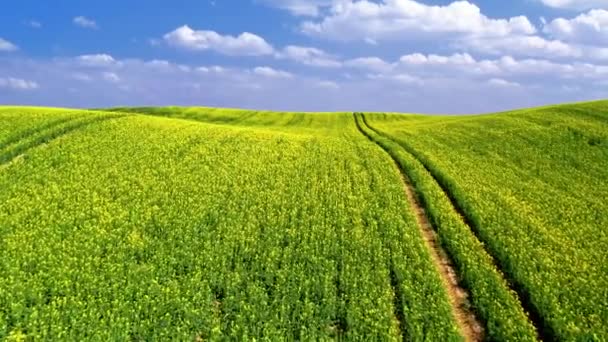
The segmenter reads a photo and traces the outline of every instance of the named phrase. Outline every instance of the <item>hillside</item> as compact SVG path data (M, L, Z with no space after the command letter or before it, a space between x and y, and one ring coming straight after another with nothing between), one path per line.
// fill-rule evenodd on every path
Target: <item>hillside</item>
M320 113L284 113L206 108L117 108L107 111L17 107L0 107L0 276L0 338L14 338L82 340L168 339L425 340L602 340L608 338L608 294L607 259L608 189L608 101L477 116L450 117L386 114Z
M592 340L600 336L607 337L606 324L608 320L608 294L598 289L608 289L608 235L604 227L608 226L608 114L608 101L556 106L489 115L464 117L435 117L388 115L366 115L367 124L394 140L417 160L446 192L466 219L476 235L523 298L548 336L555 338Z

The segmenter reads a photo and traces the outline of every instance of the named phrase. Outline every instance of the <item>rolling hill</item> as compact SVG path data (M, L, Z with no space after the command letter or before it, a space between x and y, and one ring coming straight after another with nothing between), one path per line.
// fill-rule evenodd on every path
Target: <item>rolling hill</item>
M286 113L195 107L115 108L106 111L0 106L0 280L0 339L199 340L439 340L608 340L608 236L604 228L608 225L608 102L594 102L461 117L366 113Z

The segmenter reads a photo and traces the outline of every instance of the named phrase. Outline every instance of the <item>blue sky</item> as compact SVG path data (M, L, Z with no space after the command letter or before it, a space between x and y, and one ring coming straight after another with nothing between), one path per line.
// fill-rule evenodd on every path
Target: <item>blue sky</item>
M51 5L35 0L12 0L4 2L0 17L0 104L41 105L69 107L99 107L129 105L198 105L298 111L383 111L445 113L479 113L553 103L607 98L608 92L608 0L514 0L510 1L368 0L196 0L162 1L158 0L98 1L54 0Z

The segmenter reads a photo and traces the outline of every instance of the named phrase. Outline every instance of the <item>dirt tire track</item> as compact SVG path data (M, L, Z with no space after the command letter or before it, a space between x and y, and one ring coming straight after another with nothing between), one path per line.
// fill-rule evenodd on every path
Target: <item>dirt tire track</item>
M491 249L488 242L480 237L480 229L473 219L468 215L461 202L459 202L447 183L444 178L437 174L433 168L421 157L420 153L408 144L401 141L396 143L406 152L416 159L433 178L451 203L455 211L460 217L462 221L471 231L478 241L480 241L487 253L491 257L494 266L505 280L510 289L515 293L525 313L536 329L537 331L537 339L540 341L553 341L558 340L557 335L552 327L545 320L538 309L532 302L531 297L526 287L511 274L504 271L505 267L498 260L496 251ZM363 123L368 129L385 138L394 141L392 137L376 129L369 124L363 114L360 115Z
M450 259L440 245L438 238L422 205L416 194L415 190L409 179L393 156L384 147L379 144L369 135L364 131L356 117L354 117L355 122L358 129L363 135L387 153L393 162L395 168L398 173L403 185L403 189L411 208L415 214L417 223L428 251L439 274L451 305L452 314L456 321L461 334L466 341L475 342L484 340L484 331L483 326L473 311L469 309L470 306L468 300L469 294L459 283L456 271Z
M417 223L420 228L427 247L431 252L431 256L436 267L440 272L443 284L447 291L452 308L453 314L466 341L482 341L484 334L483 326L472 311L469 309L470 305L468 300L469 294L464 288L460 286L456 272L452 262L440 245L437 235L429 221L427 214L416 195L415 190L412 185L403 174L399 172L407 198L416 215Z

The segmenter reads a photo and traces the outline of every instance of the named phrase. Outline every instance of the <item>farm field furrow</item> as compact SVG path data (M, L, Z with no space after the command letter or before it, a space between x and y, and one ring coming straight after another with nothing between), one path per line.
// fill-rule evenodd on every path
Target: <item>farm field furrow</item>
M590 102L487 115L451 117L396 114L328 113L289 113L197 107L112 108L106 111L0 106L0 340L259 340L518 341L561 340L598 341L608 340L608 210L608 102Z
M147 115L189 120L212 124L235 126L254 128L273 129L283 130L287 128L293 128L299 131L306 129L316 128L325 129L322 124L328 122L310 115L301 113L288 113L264 111L254 111L238 109L224 109L201 107L142 107L140 108L114 108L108 110L114 112L121 112L138 113Z
M432 226L437 233L439 242L454 263L459 280L468 291L468 300L478 319L483 322L485 339L500 341L506 340L533 341L537 340L537 332L525 313L517 296L510 289L508 284L501 273L495 266L494 261L460 215L444 192L428 171L417 160L394 141L378 133L369 126L363 114L355 113L355 119L363 133L389 153L413 185Z
M75 119L86 117L89 113L84 111L72 110L66 110L50 108L47 110L41 110L31 107L4 107L0 106L0 148L4 148L9 145L27 136L34 134L43 129L48 129Z
M529 308L538 316L540 333L548 339L601 341L608 338L608 293L602 289L608 289L608 236L603 228L608 226L608 196L606 167L608 160L608 102L596 102L518 111L493 115L458 117L428 117L411 115L365 114L370 126L388 136L415 158L452 198L507 278L512 280Z
M484 332L481 324L473 311L468 308L469 304L467 297L470 295L460 285L451 261L440 246L435 232L434 232L424 208L423 208L407 175L402 170L398 160L391 154L390 150L385 150L393 159L396 170L400 171L400 176L402 180L404 191L408 200L417 216L417 222L433 260L435 266L441 275L444 287L447 289L452 307L452 313L458 323L460 331L467 341L482 341L484 338ZM365 122L359 118L357 113L354 113L354 118L359 131L371 141L384 149L383 145L375 140L368 128L362 128Z
M15 145L26 144L25 158L17 158L0 170L0 308L0 339L65 340L117 340L136 339L223 340L276 339L415 340L461 341L444 287L430 257L389 156L358 132L351 114L296 114L276 119L256 114L234 125L199 122L126 113L85 112L94 122L62 136L59 132L73 121L50 127L48 123L70 116L69 112L41 109L18 110L23 124L5 133L8 138L27 131ZM28 112L41 121L34 125L26 124ZM4 109L0 117L14 110ZM43 145L28 142L43 141Z
M122 116L117 114L101 114L99 115L91 115L81 118L75 118L63 119L44 124L33 129L14 136L7 139L4 147L0 149L0 165L7 163L22 155L25 151L47 143L64 135L82 128L88 125L107 120L118 118Z

